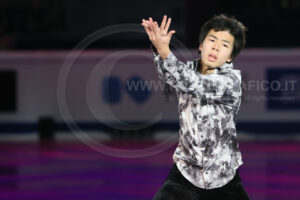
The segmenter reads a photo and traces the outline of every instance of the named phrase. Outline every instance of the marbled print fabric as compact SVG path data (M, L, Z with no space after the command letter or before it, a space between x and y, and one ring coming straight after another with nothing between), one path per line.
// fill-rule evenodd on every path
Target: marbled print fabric
M158 53L154 51L154 63L156 64L159 78L176 89L178 102L179 120L180 124L178 145L173 155L173 159L181 173L192 183L201 188L210 189L220 187L226 184L234 177L236 169L243 163L238 145L235 121L240 105L242 92L241 87L241 74L239 70L234 69L232 63L226 63L213 71L214 73L204 75L196 71L199 60L189 61L186 64L177 59L175 55L171 52L164 61Z

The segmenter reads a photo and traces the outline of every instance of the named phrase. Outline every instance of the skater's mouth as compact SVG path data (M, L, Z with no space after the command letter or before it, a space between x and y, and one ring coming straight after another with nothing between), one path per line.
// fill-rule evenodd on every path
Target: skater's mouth
M213 61L217 60L217 56L215 54L211 53L208 55L208 60L212 62L215 62Z

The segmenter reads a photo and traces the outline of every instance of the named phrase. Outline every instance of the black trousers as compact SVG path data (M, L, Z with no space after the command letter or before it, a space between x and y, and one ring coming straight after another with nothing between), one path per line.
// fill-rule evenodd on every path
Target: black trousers
M219 188L209 189L203 189L198 187L194 185L185 178L178 169L175 163L174 163L172 168L169 173L169 174L161 188L157 192L152 200L249 200L248 196L242 185L240 175L238 169L234 178L230 182L223 186Z

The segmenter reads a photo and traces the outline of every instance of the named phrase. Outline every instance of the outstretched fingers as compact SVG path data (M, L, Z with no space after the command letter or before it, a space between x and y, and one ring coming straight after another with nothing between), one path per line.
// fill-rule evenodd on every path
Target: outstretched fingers
M160 30L164 30L166 23L167 16L165 14L162 20L161 27L160 25Z
M167 33L171 23L171 18L168 18L167 24L166 25L164 29L166 33Z
M155 20L154 22L153 20L151 17L149 18L151 30L155 33L153 34L157 34L158 36L159 32L159 29L158 24Z
M175 32L177 31L173 30L169 32L168 35L169 36L171 37L174 33L177 33Z
M154 33L151 26L150 22L144 19L141 21L144 21L140 24L142 24L150 40L152 40L154 37Z
M171 37L175 32L175 30L171 30L169 33L168 30L169 29L171 22L171 18L168 18L168 21L166 15L164 15L164 16L161 24L159 28L158 22L154 21L150 16L148 20L143 19L142 22L143 20L142 24L145 30L148 35L150 40L152 41L162 36L166 36Z
M157 24L157 22L153 22L152 18L150 21L149 19L149 27L151 31L151 33L152 39L157 38L159 35L158 36L159 32Z
M158 35L160 34L159 29L158 23L155 21L153 23L153 29L155 34Z
M143 26L145 30L148 35L150 34L151 30L147 21L143 19L142 18L142 23L141 23Z

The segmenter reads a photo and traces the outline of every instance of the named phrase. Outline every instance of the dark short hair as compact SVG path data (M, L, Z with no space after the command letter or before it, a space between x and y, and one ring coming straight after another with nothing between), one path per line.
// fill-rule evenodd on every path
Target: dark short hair
M232 61L238 54L239 54L242 48L244 48L246 41L246 35L245 33L247 29L243 24L232 16L228 16L224 14L219 14L221 15L216 15L205 23L201 28L199 38L199 44L202 44L208 33L211 29L215 30L216 31L229 31L230 34L234 37L234 41L233 48L231 54Z

